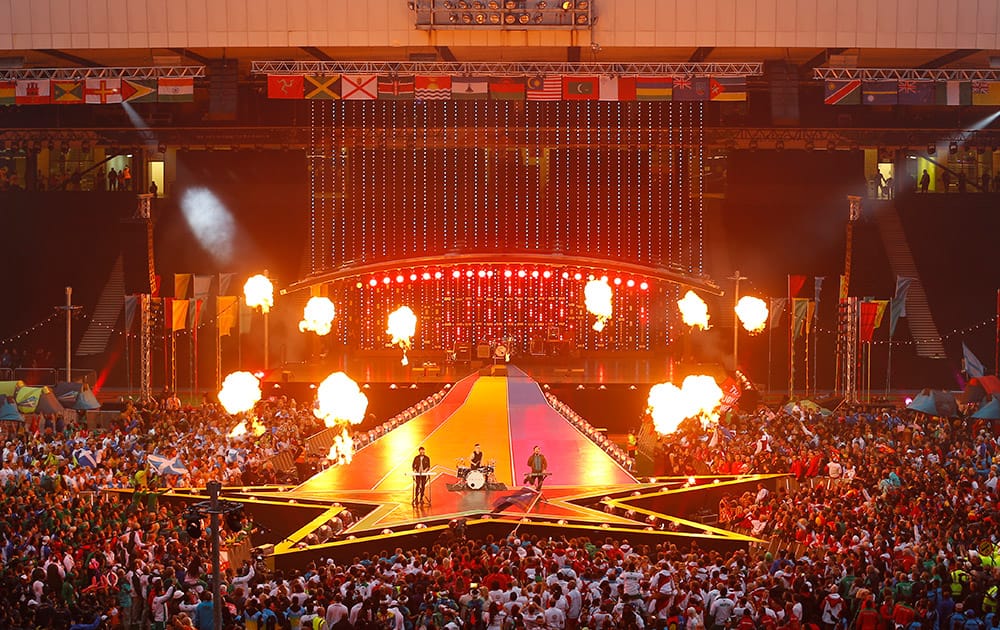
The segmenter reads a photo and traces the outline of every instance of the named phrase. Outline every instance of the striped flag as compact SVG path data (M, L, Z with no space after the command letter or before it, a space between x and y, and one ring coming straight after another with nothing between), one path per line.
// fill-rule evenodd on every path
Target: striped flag
M526 91L526 98L530 101L558 101L562 99L562 77L550 75L551 76L542 76L530 77L527 82Z
M635 80L635 88L636 100L642 101L663 100L672 100L673 96L673 77L637 77Z
M945 81L937 83L936 94L936 104L941 105L955 106L972 105L972 83L969 81Z
M878 81L864 81L862 87L862 94L863 104L868 105L895 105L898 101L898 88L896 80L882 80Z
M747 100L746 77L710 77L710 100L715 101L729 101L738 102Z
M386 76L380 76L378 79L378 98L382 100L414 100L414 76L402 76L398 77Z
M489 94L488 85L488 79L481 77L452 77L452 99L457 100L480 100L488 98Z
M161 102L192 102L194 99L194 79L191 77L160 77L158 80L158 100Z
M489 93L491 99L500 100L525 100L526 96L526 81L524 77L495 77L489 81Z
M827 105L856 105L861 104L861 80L857 79L850 80L828 80L825 84L825 90L824 103Z
M452 80L450 76L415 76L415 97L419 100L447 100L451 99L451 94Z
M16 84L12 81L0 81L0 105L6 105L15 104L16 100Z

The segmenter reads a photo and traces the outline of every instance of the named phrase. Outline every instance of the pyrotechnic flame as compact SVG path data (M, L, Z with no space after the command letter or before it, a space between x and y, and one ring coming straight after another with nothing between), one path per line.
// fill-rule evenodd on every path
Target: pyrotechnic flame
M689 290L677 304L681 314L682 320L686 325L703 329L709 329L709 317L707 304L695 293Z
M601 332L611 317L613 312L612 300L613 292L606 279L591 279L585 286L585 305L588 311L596 316L597 320L593 326L594 331Z
M408 365L407 351L411 348L412 338L414 336L417 320L416 316L410 308L406 306L402 306L388 316L387 333L392 336L391 345L397 345L403 350L402 365Z
M363 421L368 405L368 399L355 382L343 372L336 372L328 376L318 387L316 406L313 411L316 417L322 419L327 427L332 427L345 423L358 424Z
M736 314L741 323L746 330L751 333L758 333L765 329L768 319L768 308L766 302L759 298L751 296L744 296L738 302L735 307Z
M225 376L222 387L218 394L218 399L225 410L231 414L236 414L250 411L261 398L262 394L259 380L251 373L238 371Z
M239 422L230 432L228 435L231 438L238 438L247 435L248 431L246 419ZM255 416L251 421L250 429L254 436L261 436L266 430L266 428Z
M249 277L244 286L244 294L247 305L253 308L260 307L263 313L267 313L273 305L273 285L268 277L260 274Z
M327 456L327 459L341 465L351 464L355 450L354 443L345 426L340 435L336 436Z
M670 383L655 384L650 390L647 402L648 410L651 416L656 430L663 435L675 432L680 422L688 418L699 418L704 428L718 422L718 409L724 396L722 390L711 376L701 375L690 375L683 381L681 389Z
M323 297L311 297L304 308L303 319L299 323L300 332L312 331L321 336L329 335L336 312L334 304L329 298Z

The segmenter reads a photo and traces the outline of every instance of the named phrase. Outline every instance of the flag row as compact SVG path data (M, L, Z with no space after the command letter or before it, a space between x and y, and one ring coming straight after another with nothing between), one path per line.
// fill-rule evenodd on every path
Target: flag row
M641 77L595 76L510 76L482 77L431 75L404 76L363 74L344 74L340 75L268 75L268 97L274 99L343 100L512 100L547 101L586 100L620 101L747 101L746 77L714 76L645 76Z
M0 81L0 105L23 104L31 105L44 104L111 104L127 102L190 102L194 100L194 79L190 77L162 77L155 79L93 78L78 80L35 79L10 81Z
M929 81L907 80L883 80L865 81L858 79L851 80L829 80L825 81L824 102L828 105L913 105L919 106L1000 105L1000 81Z

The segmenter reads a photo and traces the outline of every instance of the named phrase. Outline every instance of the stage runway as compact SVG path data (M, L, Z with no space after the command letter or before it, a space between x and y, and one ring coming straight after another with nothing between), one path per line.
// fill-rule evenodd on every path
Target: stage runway
M305 499L363 500L381 503L376 519L381 525L425 519L438 515L480 514L491 511L495 503L519 491L528 468L527 461L536 444L547 458L550 474L544 489L572 487L594 489L638 483L620 464L549 405L538 384L521 371L512 367L507 376L487 376L471 375L457 382L439 404L356 452L350 465L332 467L320 472L287 494ZM496 482L504 484L509 490L474 490L448 491L447 485L456 484L459 459L468 459L477 441L484 452L484 462L494 462ZM431 459L430 506L412 506L411 461L422 445ZM529 506L519 503L513 509L527 510Z

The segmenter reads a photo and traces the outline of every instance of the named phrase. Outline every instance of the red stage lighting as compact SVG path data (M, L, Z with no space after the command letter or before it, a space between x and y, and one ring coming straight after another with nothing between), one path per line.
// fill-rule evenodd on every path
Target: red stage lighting
M434 278L437 279L441 279L443 276L442 272L438 271L436 273L435 271Z
M410 275L410 281L416 281L418 277L416 273Z
M459 278L461 275L460 271L456 270L454 272L453 270L452 277L455 278Z
M398 283L402 283L404 280L405 279L403 275L397 275L396 278L396 282Z
M565 271L562 274L562 278L565 279L569 279L569 273Z
M616 286L619 285L621 285L622 281L621 278L616 277L613 282Z
M467 270L466 273L466 277L470 278L473 277L474 273L472 270Z
M533 270L531 274L532 278L537 278L539 277L539 273L537 270Z
M524 271L523 269L518 271L518 277L521 278L525 278L527 274L525 270Z
M388 277L388 276L383 279L383 283L386 284L392 283L391 282L391 278Z
M552 276L551 271L547 270L542 274L545 279L548 279Z
M486 277L486 273L485 270L479 270L478 272L478 276L479 278L483 278Z
M511 270L508 269L504 271L504 277L508 278L512 277L513 274Z
M369 285L373 287L377 286L377 280L374 278L373 278L369 281Z
M642 282L640 285L640 289L642 290L646 290L650 287L649 286L647 282Z
M431 278L431 274L428 272L424 272L422 275L422 279L425 280L430 280Z
M578 281L582 279L582 274L578 272L574 275L574 279Z
M631 288L635 286L635 282L633 279L629 279L626 283L626 286Z

